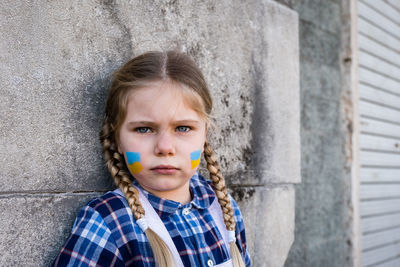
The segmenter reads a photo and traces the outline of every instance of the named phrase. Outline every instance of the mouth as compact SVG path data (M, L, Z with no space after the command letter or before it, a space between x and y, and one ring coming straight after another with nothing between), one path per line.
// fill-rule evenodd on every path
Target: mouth
M161 174L172 174L176 173L179 169L174 166L170 165L159 165L150 169L153 170L151 171Z

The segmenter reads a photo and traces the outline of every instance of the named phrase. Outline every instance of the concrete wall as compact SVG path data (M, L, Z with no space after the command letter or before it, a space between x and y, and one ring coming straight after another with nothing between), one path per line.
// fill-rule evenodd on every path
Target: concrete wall
M352 197L352 177L351 173L353 161L352 148L353 127L352 114L352 94L350 67L352 63L350 41L350 1L341 0L279 0L279 2L298 12L299 17L301 121L301 169L302 183L295 186L296 193L295 240L285 264L286 267L303 266L353 266L354 249L352 228L354 223Z
M238 200L244 214L254 266L282 266L294 238L294 183L300 183L300 170L298 34L298 18L296 12L275 2L263 0L239 1L44 1L7 1L0 4L1 53L0 100L1 125L0 156L2 160L0 194L0 266L46 266L50 264L68 235L78 209L93 197L113 188L109 175L104 167L98 137L110 73L125 61L142 52L153 49L180 48L194 57L206 75L214 100L214 115L218 128L209 136L215 147L232 193ZM332 69L328 65L321 70L328 72Z

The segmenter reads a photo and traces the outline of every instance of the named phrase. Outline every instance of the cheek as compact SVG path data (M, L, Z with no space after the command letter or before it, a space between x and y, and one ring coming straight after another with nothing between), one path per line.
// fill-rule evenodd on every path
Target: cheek
M193 169L197 167L199 165L200 161L201 153L203 151L199 150L197 150L190 153L191 168Z
M140 159L141 157L139 152L126 152L126 158L128 163L128 167L130 171L132 174L136 174L140 173L143 169L142 164L141 166Z

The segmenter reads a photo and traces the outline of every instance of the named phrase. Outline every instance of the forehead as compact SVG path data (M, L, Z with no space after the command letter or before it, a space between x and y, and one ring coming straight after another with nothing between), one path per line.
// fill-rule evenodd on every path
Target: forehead
M131 91L128 97L127 108L127 119L131 118L135 118L157 120L164 120L170 118L174 118L181 119L188 116L192 119L198 119L199 115L197 111L200 107L196 107L201 101L200 96L196 93L178 83L169 81L159 81L150 83L145 86Z

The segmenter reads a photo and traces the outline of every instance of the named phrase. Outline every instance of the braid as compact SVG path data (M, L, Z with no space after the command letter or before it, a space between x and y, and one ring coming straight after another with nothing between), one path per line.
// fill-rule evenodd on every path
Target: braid
M209 143L207 141L204 146L204 156L207 163L207 168L210 174L210 179L212 180L214 189L218 199L218 201L223 211L224 221L226 226L228 230L233 231L235 230L235 222L234 218L232 205L228 195L227 190L225 185L225 181L223 177L218 164L216 160L216 156Z
M235 232L235 221L233 211L232 204L229 198L224 179L221 172L218 164L216 160L216 156L209 143L205 141L204 150L204 156L207 163L207 168L210 174L210 179L212 180L214 189L223 212L224 221L228 231L232 231ZM230 241L230 253L232 258L232 262L234 267L245 267L243 259L237 245L235 241Z
M129 175L122 158L121 154L117 151L113 137L113 132L111 129L111 125L106 121L100 133L100 139L103 146L103 151L106 164L112 176L115 183L121 190L125 195L134 216L136 220L143 218L145 213L143 208L139 200L139 194L136 188L131 185L131 181Z

